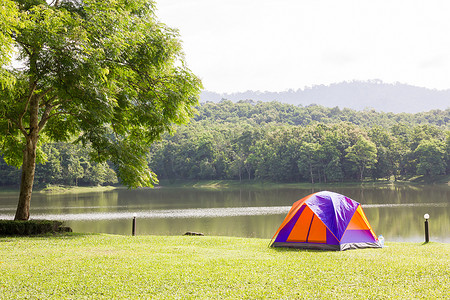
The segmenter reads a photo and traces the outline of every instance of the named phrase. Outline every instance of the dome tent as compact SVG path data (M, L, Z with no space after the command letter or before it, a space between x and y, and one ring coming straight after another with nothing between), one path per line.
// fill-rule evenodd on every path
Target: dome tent
M382 248L368 221L359 203L343 195L337 193L326 191L322 191L305 197L295 202L284 220L272 239L271 247L287 247L305 249L334 250L344 250L362 248Z

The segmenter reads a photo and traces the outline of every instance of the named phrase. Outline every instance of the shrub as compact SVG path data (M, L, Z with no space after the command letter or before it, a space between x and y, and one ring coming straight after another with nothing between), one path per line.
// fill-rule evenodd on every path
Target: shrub
M66 232L72 232L72 229L69 227L64 227L62 222L58 221L40 220L22 221L0 220L0 236L23 236L38 235L52 233L52 234Z

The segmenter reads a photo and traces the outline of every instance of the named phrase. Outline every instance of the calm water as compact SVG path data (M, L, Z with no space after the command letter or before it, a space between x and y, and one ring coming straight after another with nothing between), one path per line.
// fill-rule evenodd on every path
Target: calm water
M160 188L140 190L117 190L108 192L56 195L33 194L31 213L32 219L49 219L62 220L76 232L97 232L128 235L131 233L131 221L134 213L137 213L137 234L168 235L180 235L188 231L202 232L207 235L216 235L267 238L271 238L283 220L292 203L305 196L323 189L285 188L248 188L228 190L208 190L177 188ZM424 240L424 214L429 213L430 241L450 242L450 186L397 186L391 185L380 187L329 187L325 189L343 194L361 203L366 214L376 234L382 234L387 241L401 241L420 242ZM0 193L0 219L13 219L17 201L17 194Z

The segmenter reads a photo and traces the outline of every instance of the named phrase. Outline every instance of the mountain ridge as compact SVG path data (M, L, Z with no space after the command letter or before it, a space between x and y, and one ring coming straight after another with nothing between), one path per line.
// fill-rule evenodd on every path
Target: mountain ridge
M283 91L284 92L254 91L249 91L233 93L219 93L208 91L202 91L200 98L200 102L218 102L224 99L233 101L250 100L267 102L274 101L296 105L308 106L314 104L330 107L348 108L357 110L374 109L377 111L399 113L415 113L428 111L437 109L444 110L450 107L450 89L444 90L431 89L400 83L385 83L380 80L370 80L366 81L354 81L335 83L328 85L316 85L302 89Z

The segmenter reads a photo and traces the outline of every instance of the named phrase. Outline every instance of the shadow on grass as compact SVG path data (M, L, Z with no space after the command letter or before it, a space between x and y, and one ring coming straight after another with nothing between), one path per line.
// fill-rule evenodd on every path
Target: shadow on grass
M337 252L334 250L327 250L309 249L305 249L286 247L272 247L268 246L268 248L278 252L292 252L311 253L318 253L333 252Z
M436 243L432 242L424 242L419 244L421 246L423 246L432 245Z

